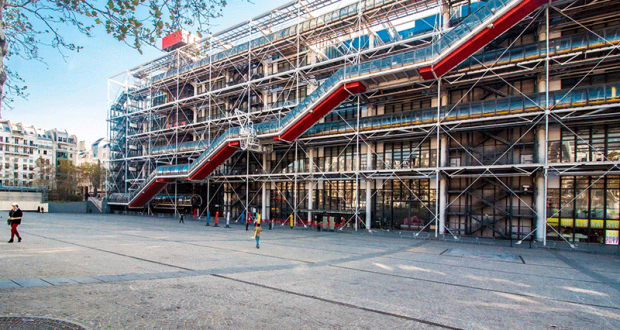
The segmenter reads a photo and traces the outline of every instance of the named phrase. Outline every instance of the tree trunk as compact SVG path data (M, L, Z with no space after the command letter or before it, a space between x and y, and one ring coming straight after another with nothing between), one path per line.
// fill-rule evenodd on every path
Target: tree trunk
M4 32L4 27L3 14L6 1L4 0L0 0L0 119L1 117L1 112L3 100L4 99L3 92L3 87L7 79L6 72L4 68L4 58L6 54L8 49L8 45L6 40L6 36Z

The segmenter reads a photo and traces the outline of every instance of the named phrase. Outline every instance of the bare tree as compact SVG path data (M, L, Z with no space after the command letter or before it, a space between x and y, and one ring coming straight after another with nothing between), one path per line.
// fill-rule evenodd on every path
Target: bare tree
M52 188L52 180L53 168L49 161L45 159L40 156L35 162L36 170L37 174L34 183L35 187L48 188Z

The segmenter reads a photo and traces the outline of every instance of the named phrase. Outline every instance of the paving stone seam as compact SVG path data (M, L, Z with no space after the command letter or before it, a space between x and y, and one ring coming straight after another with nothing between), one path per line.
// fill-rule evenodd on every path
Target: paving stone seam
M368 273L387 276L407 279L438 284L463 288L485 291L513 295L542 300L548 300L583 306L605 308L605 309L620 310L620 307L585 303L549 297L519 293L514 292L490 289L466 285L447 282L420 278L379 272L337 265L329 265L332 267Z
M572 268L585 275L591 278L596 279L608 286L620 292L620 283L603 275L597 273L593 271L589 270L584 267L580 265L575 261L563 255L557 251L548 251L552 254L558 259Z
M312 263L304 260L294 259L290 259L274 256L270 256L262 254L231 249L227 249L205 245L198 244L174 240L170 240L132 234L123 233L123 235L145 238L155 240L179 243L202 247L204 247L229 251L244 253L255 255L259 255L278 259L296 261L306 263ZM532 264L528 264L529 266L544 267L549 267L546 265ZM320 235L316 236L306 236L301 238L309 238L325 236L328 235ZM339 243L332 243L335 245L349 246L350 245ZM161 265L175 267L179 268L179 267L167 264L161 263ZM569 266L570 267L558 267L556 268L571 269L575 269ZM618 272L600 271L606 273L616 274ZM99 229L102 230L117 233L117 231L103 229ZM419 254L434 255L430 253L418 252ZM441 255L451 249L447 249L439 254ZM93 229L89 227L83 227L77 226L84 229ZM367 248L370 246L356 245L358 246ZM524 264L526 264L522 257L519 256ZM46 237L39 235L33 234L33 236ZM109 251L99 250L104 252L115 253ZM423 242L429 242L429 240L424 239ZM593 283L598 283L601 281L593 281ZM455 243L450 241L445 241L448 243ZM161 230L161 232L166 232L166 230ZM502 263L506 261L498 261ZM192 269L184 269L188 271ZM548 277L552 279L556 277ZM354 252L349 254L355 254ZM387 257L397 259L393 257ZM146 262L146 259L142 260ZM273 245L278 245L277 243ZM74 244L80 246L82 245ZM411 246L416 246L415 244Z
M248 254L274 258L290 261L296 261L314 265L315 266L331 265L339 260L333 260L321 263L315 263L303 260L286 258L282 257L266 255L257 253L232 249L228 249L186 242L172 240L153 238L137 235L129 235L139 237L162 241L173 242L195 246L211 248ZM195 271L195 270L179 266L163 263L156 261L115 252L83 245L77 243L69 242L58 239L30 233L31 235L81 247L96 250L102 252L109 253L134 259L180 269L187 271ZM365 259L379 256L397 259L399 258L389 257L388 254L392 254L391 250L390 252L380 253L376 255L365 255ZM417 247L429 242L430 241L420 241L410 247ZM584 282L599 283L604 283L609 285L606 281L586 281ZM355 259L346 258L339 262L353 261ZM479 269L479 268L463 266L463 267L474 269ZM438 255L443 254L451 249L447 249ZM541 276L529 274L521 274L539 277ZM569 265L568 269L576 269ZM552 279L557 277L548 277ZM572 279L564 279L568 281ZM612 287L617 288L613 284ZM513 272L505 272L508 273L515 273ZM399 250L392 250L398 252Z
M266 255L257 253L232 249L228 249L193 243L180 241L154 238L137 235L128 235L160 241L172 242L196 246L230 251L280 259L282 260L302 262L314 266L322 266L329 265L340 262L345 262L358 260L354 258L345 258L341 261L335 260L328 261L321 263L315 263L303 260L286 258L282 257ZM48 237L40 235L32 234L32 235L69 244L104 252L148 262L181 269L188 271L195 271L192 269L159 262L143 258L136 257L92 247ZM402 258L390 257L388 255L394 252L400 252L401 249L383 252L370 255L366 254L358 254L365 256L364 259L380 256L396 259L400 259ZM429 242L430 241L419 241L409 247L418 247ZM607 283L603 281L586 281L584 282L597 283ZM541 276L523 273L518 274L539 277L543 277ZM451 249L446 249L438 255L442 255ZM550 278L554 278L568 280L573 280L562 278L544 276ZM474 269L479 269L481 268L463 266L463 267ZM511 273L515 273L513 272L498 271L496 272ZM565 267L567 268L574 269L574 267ZM429 264L433 262L425 262ZM488 270L492 272L496 270ZM442 264L440 263L432 263L435 264ZM353 252L352 254L357 254Z
M230 277L219 274L211 274L211 276L259 287L284 293L321 301L324 302L341 306L360 310L379 314L417 322L442 328L456 330L464 330L464 329L436 322L426 320L405 315L374 309L343 302L324 298L313 295L306 294L260 284Z
M524 263L528 266L547 268L549 268L549 265L533 263L525 263L525 260ZM435 253L419 252L415 252L416 254L420 254L433 256L437 256L439 254ZM555 269L573 269L572 267L568 266L554 266ZM609 271L600 271L600 273L619 274L619 272ZM554 250L554 251L561 252L568 252L566 251L558 250ZM444 242L450 244L456 244L453 242ZM394 257L387 257L390 258L398 259L400 258ZM451 249L447 249L443 252L450 250ZM575 252L573 251L568 251L571 252ZM409 259L405 259L403 260L407 260Z
M267 255L262 254L254 252L232 249L217 247L189 242L184 241L155 238L144 236L128 234L124 234L124 235L136 237L145 238L158 241L167 242L171 242L190 245L195 246L220 250L224 251L228 251L242 253L253 255L259 255L265 257L274 258L284 260L292 261L296 261L304 263L313 263L308 261L297 259L286 258L277 256ZM81 245L74 243L67 242L60 240L58 241L76 245L101 251L106 252L117 254L119 253L104 250ZM186 269L178 266L174 266L167 264L161 263L159 264L169 266L191 271L193 269ZM33 235L54 240L58 240L56 239L50 238L39 235ZM139 259L145 261L148 259ZM246 240L238 240L244 242ZM120 254L119 255L125 256L127 255ZM231 241L230 239L225 241ZM150 261L156 263L158 262L152 261Z
M30 233L30 235L52 240L67 244L68 244L98 251L112 254L129 258L137 260L161 265L184 270L189 271L193 271L193 269L188 268L174 265L160 262L139 257L137 257L120 253L93 247L72 242L70 242L59 239L34 234Z
M522 272L508 271L492 269L462 265L459 265L460 268L463 268L475 270L479 270L498 273L512 274L519 275L541 278L557 279L559 280L572 281L583 283L588 283L599 284L603 282L596 280L580 280L572 278L543 275L541 275L534 273L526 273ZM418 260L413 260L404 258L385 256L385 258L394 260L413 261L418 263L429 264L444 266L454 266L454 264L448 263L437 262ZM529 266L531 264L525 264Z
M281 257L272 255L267 255L255 252L246 251L226 248L216 247L208 245L199 244L188 242L168 240L162 240L164 241L173 242L190 245L194 246L214 249L218 250L234 252L247 254L252 255L256 255L264 257L290 261L295 261L308 264L312 263L312 262L304 260Z

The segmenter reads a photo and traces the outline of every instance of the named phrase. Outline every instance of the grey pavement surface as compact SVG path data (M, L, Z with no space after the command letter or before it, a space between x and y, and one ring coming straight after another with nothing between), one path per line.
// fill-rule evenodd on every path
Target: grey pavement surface
M166 218L112 215L46 214L26 213L23 224L18 227L24 242L8 244L9 227L5 226L3 239L0 243L0 317L26 317L55 319L80 325L88 329L483 329L614 329L620 324L620 256L494 245L459 244L450 242L381 236L331 233L281 228L263 231L260 249L256 249L252 234L240 225L224 228L205 227L203 222L188 220L183 224L174 219Z

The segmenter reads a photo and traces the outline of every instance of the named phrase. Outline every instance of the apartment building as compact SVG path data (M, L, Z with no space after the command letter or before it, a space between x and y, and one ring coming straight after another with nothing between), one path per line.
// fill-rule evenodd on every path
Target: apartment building
M77 160L75 151L77 147L75 135L69 135L65 132L67 138L62 141L63 137L60 135L56 135L57 129L48 131L8 120L0 120L0 149L1 161L0 170L0 183L5 186L23 186L30 187L34 186L39 173L39 168L36 160L40 158L53 169L58 159L62 154L57 152L57 150L66 151L67 158L74 162ZM47 181L53 177L53 171L48 175Z
M78 145L78 149L77 166L84 164L95 164L99 163L105 168L108 163L110 145L108 140L104 138L99 138L92 144L86 141L79 141Z

